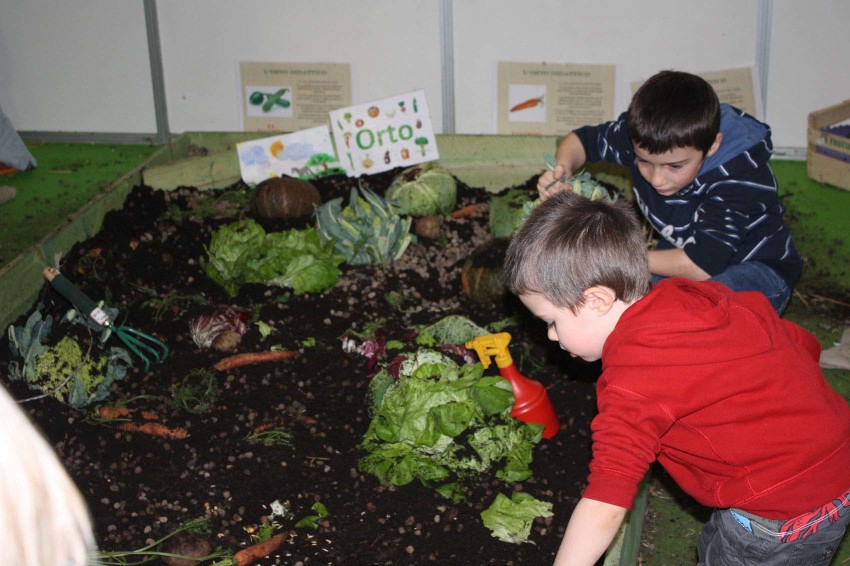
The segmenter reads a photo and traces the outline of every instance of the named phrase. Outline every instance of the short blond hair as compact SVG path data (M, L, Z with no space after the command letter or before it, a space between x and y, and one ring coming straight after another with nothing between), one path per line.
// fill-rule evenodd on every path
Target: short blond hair
M650 291L651 278L642 228L632 204L622 199L616 202L593 201L571 193L559 192L538 205L512 237L507 253L504 271L505 283L514 294L538 293L554 305L575 311L584 304L583 291L597 285L608 287L616 293L616 298L629 302L640 298Z
M81 566L87 563L95 546L89 514L83 498L58 458L54 450L4 388L0 387L0 479L0 548L7 559L1 561L19 566Z

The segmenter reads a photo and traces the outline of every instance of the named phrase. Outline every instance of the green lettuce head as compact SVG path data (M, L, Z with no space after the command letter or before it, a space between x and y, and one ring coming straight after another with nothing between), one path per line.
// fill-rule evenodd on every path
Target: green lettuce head
M412 167L401 172L393 181L385 194L385 198L399 214L415 216L423 216L449 213L455 208L457 199L457 190L455 178L449 171L432 162Z

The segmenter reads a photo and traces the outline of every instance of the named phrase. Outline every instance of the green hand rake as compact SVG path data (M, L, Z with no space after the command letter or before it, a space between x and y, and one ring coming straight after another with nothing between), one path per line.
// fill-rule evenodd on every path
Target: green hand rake
M43 270L44 276L52 287L71 303L80 312L89 318L99 326L114 333L145 365L145 371L149 370L152 361L159 363L169 355L169 348L161 341L147 334L126 326L116 326L108 314L68 279L55 268L48 267Z

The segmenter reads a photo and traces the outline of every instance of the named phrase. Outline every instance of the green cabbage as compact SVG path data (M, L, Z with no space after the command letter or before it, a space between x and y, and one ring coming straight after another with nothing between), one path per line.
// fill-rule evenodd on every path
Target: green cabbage
M456 180L451 173L433 162L409 168L401 172L392 182L385 195L386 200L401 214L416 216L447 214L455 208L457 199L457 191Z

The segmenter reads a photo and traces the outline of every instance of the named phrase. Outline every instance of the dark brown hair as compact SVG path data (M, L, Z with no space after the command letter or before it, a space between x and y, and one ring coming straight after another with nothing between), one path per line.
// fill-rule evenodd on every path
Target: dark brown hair
M681 147L693 147L706 154L714 142L720 127L719 99L711 85L699 76L679 71L661 71L646 81L634 95L627 112L628 130L632 142L652 154L662 153Z
M575 312L584 302L583 292L597 284L614 290L617 298L626 301L638 300L650 290L650 275L643 232L633 205L624 199L614 203L594 201L572 193L561 192L554 195L537 206L512 238L508 248L504 270L505 283L514 294L539 293L555 306L568 308Z

